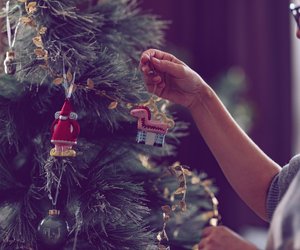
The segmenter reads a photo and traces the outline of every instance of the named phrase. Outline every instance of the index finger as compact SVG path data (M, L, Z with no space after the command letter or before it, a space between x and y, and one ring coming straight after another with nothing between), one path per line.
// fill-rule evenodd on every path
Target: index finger
M146 63L150 62L150 57L149 52L148 54L146 50L145 52L142 53L140 60L140 64L148 64Z
M184 64L183 62L178 59L173 55L169 53L160 50L154 49L148 49L142 54L141 59L142 62L147 62L152 57L154 57L160 60L166 60L172 62L183 64Z

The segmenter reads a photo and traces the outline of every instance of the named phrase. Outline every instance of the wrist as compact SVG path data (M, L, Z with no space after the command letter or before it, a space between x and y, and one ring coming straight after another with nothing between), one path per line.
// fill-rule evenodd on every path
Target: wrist
M190 105L187 107L192 114L198 111L203 107L206 106L206 102L207 103L212 99L214 95L214 91L213 90L208 84L204 83L198 85L198 89L196 90L192 101Z

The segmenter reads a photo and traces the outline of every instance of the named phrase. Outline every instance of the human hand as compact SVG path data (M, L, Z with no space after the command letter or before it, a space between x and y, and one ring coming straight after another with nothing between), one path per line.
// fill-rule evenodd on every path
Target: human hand
M240 236L228 228L224 226L218 226L216 227L208 227L204 229L202 235L200 243L198 245L198 249L201 250L257 250L257 247L251 243L245 240Z
M184 63L171 54L155 49L150 49L142 53L140 61L140 68L143 74L148 91L158 96L189 108L191 108L196 101L196 99L202 91L206 84L201 77Z

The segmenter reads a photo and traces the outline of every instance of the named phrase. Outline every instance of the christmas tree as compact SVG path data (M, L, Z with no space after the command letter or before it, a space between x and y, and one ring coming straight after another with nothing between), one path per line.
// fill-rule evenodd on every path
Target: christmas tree
M205 176L192 173L179 164L171 165L164 157L174 155L179 136L184 136L186 125L178 121L172 130L173 119L169 116L166 103L148 94L145 90L138 68L138 62L141 52L148 47L159 47L163 42L163 36L167 23L153 14L143 13L135 0L86 1L72 0L18 0L6 2L3 13L7 47L4 64L4 72L0 77L0 237L1 249L165 249L169 246L173 249L189 249L199 241L200 230L211 218L218 219L216 199L210 188L212 184ZM156 121L138 119L138 123L143 129L139 131L137 142L148 144L152 140L154 147L136 143L137 119L131 115L138 116L143 113L157 117ZM163 138L169 128L165 143Z

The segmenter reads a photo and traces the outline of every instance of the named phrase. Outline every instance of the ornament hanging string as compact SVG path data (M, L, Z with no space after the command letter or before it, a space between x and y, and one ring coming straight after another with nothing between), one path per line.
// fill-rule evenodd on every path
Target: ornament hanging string
M66 90L68 88L68 84L67 77L65 69L65 57L63 57L63 86Z
M73 74L71 82L69 83L67 75L65 69L65 61L63 57L63 87L65 88L66 98L69 99L70 99L71 96L73 92L74 88L75 79L76 75L77 66L76 66L74 71Z
M54 200L53 197L51 197L51 201L54 208L55 208L57 203L59 193L60 185L61 187L61 182L64 170L62 170L59 177L57 184L55 195ZM51 194L49 195L53 196Z
M157 84L154 84L154 88L151 96L152 97L150 98L155 100L156 97L158 97L158 98L160 97L156 96L156 94L155 95L157 88Z
M147 106L153 114L155 119L161 121L162 121L167 124L171 130L175 125L175 123L173 119L168 118L166 114L163 112L159 111L158 107L157 107L156 103L160 101L161 99L160 97L156 95L157 88L157 84L154 84L154 86L152 94L150 98L146 103L142 103L141 105ZM150 62L148 62L148 65L151 70L149 71L149 75L156 76L157 74L156 70Z
M71 96L73 92L75 79L76 75L76 69L73 73L73 78L71 84L70 82L70 86L66 89L66 97L68 100Z
M7 37L8 41L9 49L6 53L6 56L4 62L4 72L8 75L14 75L16 72L17 68L16 59L16 55L14 49L13 50L15 43L19 26L21 21L22 13L20 8L17 4L11 11L10 8L10 1L7 1L5 10L6 14ZM12 29L10 20L9 16L10 12L15 11L13 10L18 9L20 13L20 17L18 21L14 30L14 35L12 35Z
M76 210L75 215L75 219L76 221L74 229L69 233L71 234L73 230L75 230L74 241L72 250L76 250L77 249L78 235L81 229L83 223L82 212L81 214L80 209L79 206Z
M61 187L61 183L63 174L65 171L65 169L66 167L64 162L61 167L60 167L54 159L51 159L53 160L47 162L45 166L47 183L46 185L46 189L48 193L49 200L51 201L53 208L55 208L56 207L60 189ZM55 193L53 198L53 196L52 191L53 193L53 186L55 182ZM57 169L59 169L58 175L56 175L54 171Z
M14 32L13 39L12 38L12 32L11 25L9 17L10 5L10 1L7 1L6 4L6 22L7 34L9 49L12 50L15 44L16 39L19 26L21 22L20 23L20 19L22 15L21 9L18 5L14 8L18 8L18 9L20 13L20 17L17 24Z
M148 74L152 76L156 76L157 74L157 73L153 65L149 62L148 61L148 65L151 70L150 70ZM151 96L150 99L155 100L156 98L156 96L157 84L154 84L154 88ZM157 97L159 98L158 95Z

